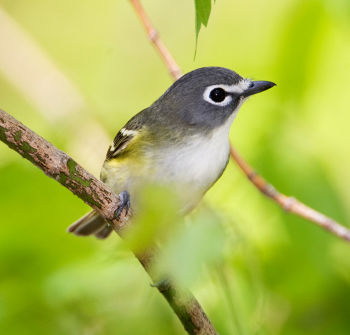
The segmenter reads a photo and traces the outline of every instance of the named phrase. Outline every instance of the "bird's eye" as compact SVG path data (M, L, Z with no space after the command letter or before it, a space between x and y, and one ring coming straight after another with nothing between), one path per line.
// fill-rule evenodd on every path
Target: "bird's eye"
M211 91L209 96L211 100L217 103L221 102L225 99L226 95L226 91L224 89L220 88L216 88Z

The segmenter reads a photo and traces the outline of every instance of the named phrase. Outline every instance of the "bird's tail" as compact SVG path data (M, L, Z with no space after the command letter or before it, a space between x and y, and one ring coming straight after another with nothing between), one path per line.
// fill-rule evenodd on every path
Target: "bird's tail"
M84 236L93 235L99 239L103 239L108 237L112 231L112 227L106 223L102 217L97 213L95 211L91 211L79 219L67 228L67 231L79 236Z

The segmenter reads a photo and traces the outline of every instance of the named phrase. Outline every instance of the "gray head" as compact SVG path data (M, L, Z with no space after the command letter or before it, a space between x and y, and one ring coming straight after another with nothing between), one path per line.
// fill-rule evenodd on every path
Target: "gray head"
M171 120L177 124L181 123L183 126L210 130L225 123L226 120L237 111L244 100L250 96L268 89L274 86L274 83L265 81L253 81L243 78L235 72L225 68L217 67L203 67L195 70L184 75L178 80L153 104L152 108L159 111L158 116L162 118L159 114L166 114L167 121Z

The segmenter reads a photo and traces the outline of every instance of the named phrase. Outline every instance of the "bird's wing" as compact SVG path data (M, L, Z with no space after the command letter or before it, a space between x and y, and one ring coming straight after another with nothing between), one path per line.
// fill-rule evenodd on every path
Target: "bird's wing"
M144 109L129 120L123 128L118 132L108 150L106 157L106 161L118 158L118 156L124 153L132 147L132 143L135 142L136 138L142 134L143 134L146 129L147 118L146 114L149 113L149 109Z
M115 158L125 151L125 150L130 144L135 137L139 134L141 128L129 127L134 129L130 129L126 126L125 126L118 132L109 148L107 152L106 159L107 161Z

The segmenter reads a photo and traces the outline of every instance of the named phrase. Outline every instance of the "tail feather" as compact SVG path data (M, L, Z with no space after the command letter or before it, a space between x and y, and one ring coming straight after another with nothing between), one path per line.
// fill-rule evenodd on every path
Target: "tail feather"
M108 237L112 230L112 229L104 220L99 214L94 211L91 211L85 215L68 227L67 231L79 236L83 236L94 235L98 238L101 239Z
M96 238L100 239L104 239L108 237L112 231L113 230L111 226L106 224L103 228L94 234Z

